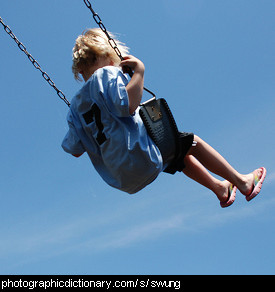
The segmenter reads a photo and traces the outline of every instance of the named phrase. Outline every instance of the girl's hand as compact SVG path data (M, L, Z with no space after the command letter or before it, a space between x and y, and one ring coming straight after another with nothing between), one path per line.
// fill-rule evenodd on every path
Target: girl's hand
M133 56L129 55L124 57L126 59L121 62L122 69L123 68L124 73L129 73L130 75L132 77L130 81L126 87L127 93L128 91L129 103L129 112L132 116L140 103L142 98L144 82L144 75L145 67L143 63L138 59ZM131 75L129 72L129 68L135 72Z
M143 76L145 69L145 67L142 61L141 61L135 57L131 55L127 55L129 56L125 56L123 61L121 61L121 64L120 64L123 69L124 73L128 73L127 71L127 67L128 67L136 73L141 73Z

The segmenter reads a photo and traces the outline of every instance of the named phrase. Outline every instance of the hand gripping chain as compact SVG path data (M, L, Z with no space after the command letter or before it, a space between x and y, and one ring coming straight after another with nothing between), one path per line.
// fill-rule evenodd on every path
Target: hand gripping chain
M64 101L67 106L70 107L70 103L63 92L57 88L55 84L49 75L44 71L42 69L40 65L37 60L35 60L33 56L28 52L24 44L18 40L18 39L12 31L9 26L4 23L1 17L0 18L0 22L2 25L7 34L13 39L18 46L21 51L25 53L28 58L35 68L41 72L42 76L47 82L56 92L60 99ZM121 60L125 60L124 59L114 39L110 37L110 36L106 28L98 14L94 11L91 4L89 0L84 0L84 2L87 7L92 12L94 20L105 34L107 36L109 44L114 50L118 56ZM148 92L150 94L155 98L155 94L151 91L148 89L144 87L144 90ZM133 73L130 68L128 68L127 73L132 77Z
M107 30L100 17L94 10L92 7L91 2L88 0L83 0L88 9L92 12L93 16L94 19L97 24L105 34L107 36L109 44L113 48L117 55L121 60L121 61L124 60L124 59L114 39L112 39ZM151 91L148 89L144 87L144 90L148 92L150 94L155 98L155 94ZM128 74L132 77L133 73L131 69L130 68L126 68Z

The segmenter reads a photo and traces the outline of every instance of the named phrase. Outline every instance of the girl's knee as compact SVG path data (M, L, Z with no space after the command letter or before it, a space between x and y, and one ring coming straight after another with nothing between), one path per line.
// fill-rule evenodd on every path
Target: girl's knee
M196 151L199 146L203 140L199 137L200 136L195 135L194 136L193 142L194 141L192 146L189 150L187 154L188 155L192 155L193 157L196 153Z
M193 149L194 149L201 144L202 140L199 136L195 135L194 134L194 139L193 146L195 146L190 148Z
M202 140L199 136L195 135L194 136L194 140L196 143L200 143Z
M188 166L192 160L193 156L192 155L188 153L184 158L184 162L185 166Z

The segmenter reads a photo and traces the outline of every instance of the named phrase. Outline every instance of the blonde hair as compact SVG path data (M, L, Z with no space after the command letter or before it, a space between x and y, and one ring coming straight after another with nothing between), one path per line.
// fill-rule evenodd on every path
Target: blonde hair
M98 28L90 29L83 32L76 40L75 45L73 49L73 62L72 69L75 79L81 81L80 72L91 66L95 65L100 58L109 58L113 62L115 66L119 66L121 61L114 50L109 43L108 38L102 30ZM112 33L108 32L111 38L115 40L116 44L122 55L126 55L129 53L129 49L121 42L115 39Z

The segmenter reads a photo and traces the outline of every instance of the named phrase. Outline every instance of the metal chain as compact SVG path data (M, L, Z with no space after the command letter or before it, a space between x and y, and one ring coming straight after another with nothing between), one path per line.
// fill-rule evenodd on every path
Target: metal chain
M2 25L7 34L15 41L21 51L24 52L35 68L41 72L42 74L42 76L47 82L56 92L60 99L64 101L66 104L66 105L70 107L70 102L66 99L65 95L62 91L58 89L53 81L50 77L46 72L42 70L40 65L34 58L27 50L23 43L19 41L12 31L9 26L4 23L1 17L0 18L0 22Z
M49 75L44 71L42 69L40 65L28 51L23 43L19 41L12 31L9 26L4 23L1 17L0 18L0 22L2 25L7 34L13 39L18 46L21 51L25 53L28 58L35 68L41 72L42 76L47 82L56 92L60 99L64 101L66 105L70 107L70 103L63 92L57 88L55 84ZM118 56L121 60L125 60L124 59L115 41L109 34L99 15L93 10L91 3L89 0L84 0L84 2L87 7L92 13L95 21L108 38L108 41L110 45L114 50ZM155 97L154 93L148 89L144 87L145 92L146 91ZM132 77L133 73L131 69L129 67L127 73Z
M91 4L89 0L84 0L85 5L89 8L93 15L93 17L95 21L101 29L104 32L108 39L110 45L115 51L118 56L121 60L121 61L124 60L124 59L114 39L112 38L111 37L108 32L100 17L93 9Z
M117 55L121 60L125 60L124 59L114 39L112 38L111 37L108 32L100 17L94 10L92 7L91 2L88 0L83 0L88 9L92 12L93 16L94 19L97 24L105 34L107 36L109 44L113 48ZM146 91L154 97L155 97L155 94L151 91L145 87L144 88L145 92ZM127 72L132 78L133 74L132 70L128 67L127 69L126 67Z

